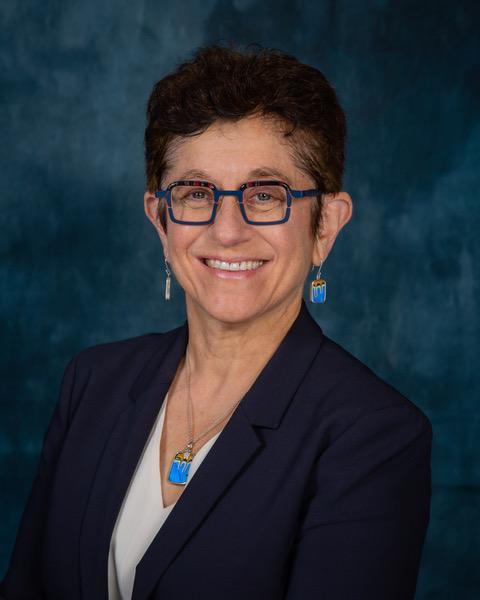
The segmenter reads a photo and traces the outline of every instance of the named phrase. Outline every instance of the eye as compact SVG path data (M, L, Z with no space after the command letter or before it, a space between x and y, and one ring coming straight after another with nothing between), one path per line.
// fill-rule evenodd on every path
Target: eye
M283 202L285 199L286 201L285 190L281 187L268 186L270 187L256 188L250 188L246 195L247 202L259 205L263 205L276 203Z
M193 199L200 200L205 199L207 195L205 191L197 190L193 190L190 194L190 195Z
M263 192L258 192L255 196L256 199L262 202L270 200L272 197L269 193L262 191Z

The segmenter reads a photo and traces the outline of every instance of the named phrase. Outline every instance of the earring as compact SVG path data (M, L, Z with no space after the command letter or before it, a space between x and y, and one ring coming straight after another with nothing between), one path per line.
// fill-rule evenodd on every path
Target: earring
M171 274L166 258L165 259L166 278L165 291L165 299L168 300L170 299L171 276Z
M314 303L324 303L326 300L326 282L324 279L320 278L323 261L321 261L318 270L316 278L311 282L310 297L310 301ZM316 265L312 265L312 269Z

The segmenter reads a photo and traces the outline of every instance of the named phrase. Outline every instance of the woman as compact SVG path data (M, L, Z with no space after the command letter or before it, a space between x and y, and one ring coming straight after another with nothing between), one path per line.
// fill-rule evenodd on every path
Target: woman
M185 292L187 319L182 326L162 334L151 334L83 350L67 367L58 405L44 442L39 470L19 531L11 564L2 588L5 598L89 599L256 599L400 600L413 599L422 547L429 518L431 424L421 410L322 332L302 300L304 281L314 267L318 271L311 285L311 301L326 301L326 283L319 274L340 230L352 217L352 198L341 190L346 120L332 88L320 72L280 52L259 49L242 52L213 45L199 50L192 60L156 84L148 104L145 211L160 236L165 259L167 301L172 273Z

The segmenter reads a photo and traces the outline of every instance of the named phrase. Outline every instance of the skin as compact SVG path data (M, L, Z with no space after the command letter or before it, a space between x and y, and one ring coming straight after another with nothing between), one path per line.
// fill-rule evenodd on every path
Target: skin
M312 198L294 199L289 220L284 224L260 227L244 223L235 196L224 196L213 224L200 226L179 225L169 221L166 233L157 217L158 200L150 190L144 194L145 212L157 231L173 275L185 292L189 334L187 353L191 371L190 388L194 411L195 435L202 432L220 417L244 395L267 363L299 313L305 280L310 274L312 264L318 265L326 259L341 228L350 220L353 211L351 197L346 192L325 196L323 229L316 241L309 235ZM290 148L283 139L279 126L261 117L253 116L235 122L215 122L205 133L183 139L175 148L169 169L164 176L165 185L177 179L199 178L212 182L220 189L237 189L242 183L254 179L283 179L294 189L315 188L315 182L295 165ZM187 404L185 363L182 359L170 389L162 443L167 458L186 443ZM253 277L223 278L198 261L206 255L232 259L238 256L269 260ZM167 483L166 464L161 464L164 501L170 503L179 496L181 486ZM194 452L226 425L224 420L194 447ZM251 176L260 166L266 172L263 177ZM193 172L204 172L202 177L194 177Z

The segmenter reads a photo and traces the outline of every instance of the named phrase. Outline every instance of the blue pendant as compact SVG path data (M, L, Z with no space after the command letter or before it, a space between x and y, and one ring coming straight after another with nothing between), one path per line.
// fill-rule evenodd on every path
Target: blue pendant
M316 303L324 303L326 300L326 281L322 279L316 279L312 281L311 286L310 301Z
M182 451L177 453L174 458L172 462L168 478L168 481L175 484L184 485L188 482L187 481L191 463L194 456L194 454L188 451Z

